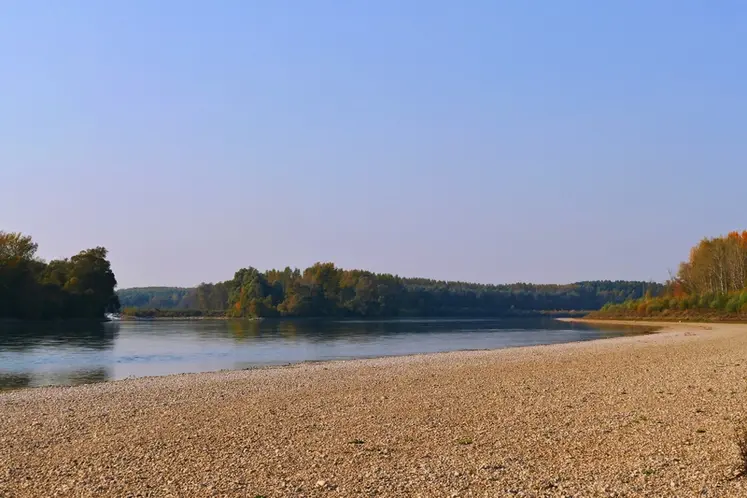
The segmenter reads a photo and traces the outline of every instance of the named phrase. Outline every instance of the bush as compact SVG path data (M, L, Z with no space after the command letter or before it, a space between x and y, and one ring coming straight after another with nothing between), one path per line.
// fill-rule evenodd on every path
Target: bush
M708 294L701 295L698 303L698 307L702 309L706 309L710 307L710 305L713 300L713 296Z
M725 308L727 312L732 313L733 313L737 312L740 308L740 295L736 295L732 297L731 297L726 304Z
M646 312L650 314L653 313L660 313L664 308L664 307L663 303L654 301L645 306L645 308Z
M731 320L743 320L747 314L747 290L725 294L692 295L676 297L666 296L642 298L637 300L630 300L618 305L609 304L589 316L598 318L635 319L650 317L672 320L703 320L708 321Z

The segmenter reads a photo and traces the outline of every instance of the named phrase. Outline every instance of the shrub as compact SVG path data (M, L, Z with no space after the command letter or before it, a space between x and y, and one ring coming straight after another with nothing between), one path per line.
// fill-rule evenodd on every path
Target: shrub
M740 296L738 295L733 295L728 301L726 305L726 311L732 313L733 313L737 312L740 308Z
M709 294L703 294L705 295L701 295L698 303L698 307L702 309L706 309L710 307L710 305L713 300L713 296Z
M646 306L644 302L645 310L648 314L652 313L657 313L661 312L664 308L664 307L663 303L655 301L653 302L652 302L647 305Z

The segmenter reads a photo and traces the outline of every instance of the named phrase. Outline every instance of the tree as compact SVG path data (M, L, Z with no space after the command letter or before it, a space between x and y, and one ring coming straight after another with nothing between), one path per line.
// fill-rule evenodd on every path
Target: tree
M99 247L83 251L70 259L54 260L47 264L35 257L38 246L31 237L16 233L0 232L0 317L33 319L70 318L101 318L106 310L115 310L120 307L115 291L116 281L109 262L106 249Z
M38 244L34 243L30 236L25 236L19 233L12 233L0 231L0 265L8 265L17 264L22 261L32 261L38 248Z
M242 317L272 316L313 317L438 316L497 316L533 313L543 310L592 310L601 308L607 302L621 303L629 299L636 299L648 292L655 297L664 289L661 284L646 282L610 281L587 281L564 285L537 285L522 283L503 285L489 285L442 281L420 278L408 278L359 270L343 270L330 263L317 263L302 271L296 269L270 270L263 272L251 267L237 271L233 279L213 284L203 283L193 289L181 289L188 296L193 295L198 310L213 312L220 309L229 316ZM147 289L126 289L119 291L123 304L144 309L152 307L154 300L148 296L158 291L178 294L174 288L151 288ZM174 309L180 305L168 293L169 299L157 301Z
M727 236L701 240L696 246L691 249L688 261L681 264L678 272L677 279L686 291L693 294L721 293L733 292L743 289L747 284L747 231L740 232L731 232Z

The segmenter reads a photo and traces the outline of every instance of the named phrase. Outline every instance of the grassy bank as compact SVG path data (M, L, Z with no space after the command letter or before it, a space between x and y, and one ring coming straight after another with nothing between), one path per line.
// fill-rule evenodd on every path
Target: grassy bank
M732 293L707 294L650 296L636 300L630 300L620 304L607 304L598 311L591 312L587 317L595 319L649 320L678 321L727 322L747 322L747 291L731 292Z
M740 312L738 313L715 310L696 310L667 310L650 312L646 311L624 310L611 310L591 312L583 317L593 320L615 320L638 321L686 322L729 323L747 323L747 313Z

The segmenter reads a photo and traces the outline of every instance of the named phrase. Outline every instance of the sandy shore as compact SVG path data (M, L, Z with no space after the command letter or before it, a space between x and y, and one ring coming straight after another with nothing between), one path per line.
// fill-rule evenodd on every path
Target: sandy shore
M48 496L340 496L747 496L747 479L734 477L738 460L733 426L745 412L747 388L747 325L667 324L659 334L561 345L316 364L261 370L139 379L71 388L32 389L0 394L0 497Z

